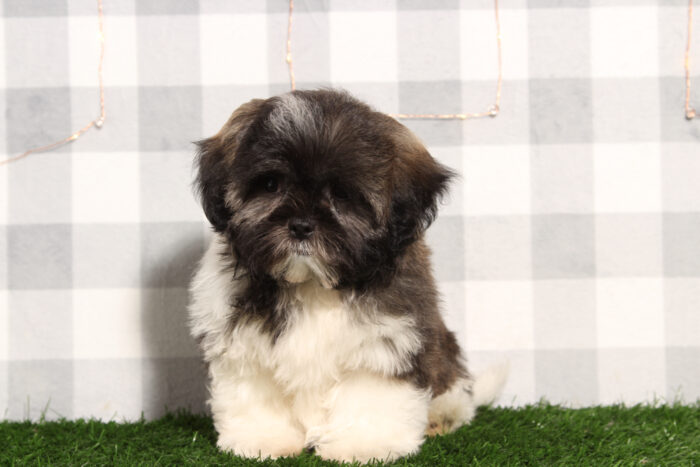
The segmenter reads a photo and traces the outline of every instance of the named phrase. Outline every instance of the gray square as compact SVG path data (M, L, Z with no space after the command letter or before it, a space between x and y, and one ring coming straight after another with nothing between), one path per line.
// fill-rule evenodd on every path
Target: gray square
M199 11L199 2L196 0L138 0L136 3L136 11L137 15L188 15L197 14Z
M10 291L8 298L9 318L8 326L9 332L9 355L11 360L32 360L62 358L67 359L73 358L73 326L72 295L71 291L44 290L18 291Z
M530 143L537 144L591 143L593 138L592 123L592 92L590 79L530 79L529 84L530 114Z
M664 143L661 148L663 203L664 211L700 211L700 184L695 176L689 176L689 174L700 174L700 157L698 157L698 143Z
M665 341L666 345L675 346L687 346L698 345L698 330L700 330L700 292L700 278L665 278L664 283L664 319Z
M194 152L168 151L170 152L152 152L142 153L139 162L140 167L141 219L146 222L163 221L198 221L204 219L201 207L195 198L192 183L194 176L193 166Z
M59 224L48 224L44 225L8 225L8 261L9 285L11 289L51 289L72 288L72 249L71 226Z
M592 349L571 350L567 349L558 349L556 350L535 350L535 356L536 394L537 398L543 398L552 403L576 407L591 405L598 403L598 379L596 350Z
M663 217L664 271L666 277L690 276L700 277L700 230L700 213L665 213Z
M466 217L464 221L465 275L467 280L527 280L532 278L530 216L480 216L478 217Z
M65 86L69 84L68 26L67 17L47 17L43 17L8 19L4 21L5 35L4 62L7 85L11 87L54 87L59 84ZM62 107L60 111L68 113L69 109ZM35 11L42 11L41 7Z
M9 403L8 418L17 420L24 419L38 420L44 416L48 420L55 420L63 417L71 418L73 414L73 362L69 360L39 360L33 361L20 360L8 362L9 374L8 383Z
M280 4L286 4L288 9L288 4L283 0L268 0L267 2L258 0L238 0L234 1L226 0L208 0L204 2L200 2L200 14L222 14L241 13L245 14L256 13L265 13L271 3Z
M535 348L542 349L588 349L596 347L596 294L595 279L577 280L565 279L567 280L542 280L533 282Z
M151 288L142 290L142 319L141 319L143 355L147 357L193 357L199 355L197 344L189 334L187 309L188 297L188 288Z
M331 4L331 0L304 0L303 2L295 3L295 12L300 10L308 12L311 11L328 11ZM274 13L287 12L289 9L289 2L285 0L267 0L267 11L270 13Z
M8 420L9 406L8 382L9 378L8 361L0 361L0 422Z
M141 223L141 270L142 286L151 288L162 287L187 287L195 267L204 252L204 231L202 222L183 222L179 223Z
M697 124L697 120L687 120L685 117L684 102L685 96L685 82L683 77L675 77L663 76L658 79L660 90L660 107L661 129L661 138L662 142L700 142L700 125ZM700 75L691 76L691 83L700 82Z
M504 80L502 87L502 94L499 113L496 117L472 119L462 123L462 128L464 144L528 144L530 140L530 129L529 122L530 116L528 82L518 80ZM462 111L468 113L477 113L486 111L495 103L496 87L495 81L470 81L462 83Z
M669 401L680 400L690 403L695 403L700 400L700 372L696 370L700 367L700 347L696 346L685 347L668 347L666 350L666 373L667 395Z
M399 112L409 114L432 114L461 113L461 82L455 81L419 82L399 81ZM400 120L406 126L414 132L428 145L445 146L452 146L461 144L462 138L462 126L464 122L457 120L408 120Z
M141 86L171 86L194 85L200 82L200 70L201 66L199 50L199 18L196 14L189 16L141 16L137 18L136 29L136 36L138 47L138 81ZM139 1L136 7L146 4ZM172 4L168 1L163 3Z
M458 43L455 39L460 37L460 15L453 9L458 5L456 0L451 2L454 6L434 11L414 11L402 12L397 15L398 73L400 81L459 80L460 76L460 60ZM399 8L403 10L413 10L416 5L407 4L405 0L399 3ZM431 5L427 8L436 8L435 2L426 2L421 1L420 5Z
M193 358L177 358L145 359L142 364L142 398L141 405L145 417L149 419L159 418L166 413L175 411L179 408L183 408L192 413L209 413L205 402L208 397L208 392L206 387L207 375L205 365L198 356Z
M589 13L571 8L581 7L570 0L566 0L561 7L549 8L545 5L541 4L535 6L531 5L528 11L528 73L531 78L584 78L590 76L591 68L591 51L590 40L591 30Z
M362 101L373 107L377 111L385 113L398 113L399 109L399 102L398 83L362 82L346 83L343 88ZM399 120L405 124L408 120Z
M598 214L596 218L595 234L596 238L596 268L598 277L626 277L647 276L658 277L663 274L663 267L662 254L663 244L661 234L662 219L660 214Z
M140 229L138 224L75 224L73 228L73 277L75 288L115 288L140 287Z
M459 216L440 216L427 231L427 242L433 252L432 261L435 276L438 281L463 281L465 276L464 263L464 229L463 218Z
M72 219L72 164L70 154L47 152L34 154L8 166L7 172L8 198L8 220L12 223L18 224L25 223L70 223Z
M176 87L139 87L139 146L142 151L161 151L176 150L193 151L194 147L191 143L201 138L201 88L189 86L180 86Z
M323 83L327 86L330 82L330 24L329 15L324 11L309 11L305 9L295 12L293 19L292 44L293 63L297 88L304 88L303 83ZM286 54L286 26L281 30L285 35L284 41L279 42L267 43L272 46L279 44L279 53L268 53L269 61L275 60L286 68L281 77L288 77L287 64L283 59ZM270 82L277 81L272 74ZM270 47L269 51L274 51L275 47Z
M664 381L666 371L665 364L665 352L663 348L645 347L639 348L602 348L598 350L599 402L603 404L611 404L634 400L641 400L652 401L656 398L664 397L666 392Z
M135 13L135 2L138 0L121 0L114 2L103 2L103 11L105 16L118 15L126 15L133 16ZM97 15L98 11L97 4L92 2L87 2L84 0L68 0L68 6L69 16L74 16Z
M268 86L205 86L202 90L202 119L203 123L202 134L196 139L201 139L212 136L218 132L227 121L233 112L241 105L255 98L266 98L269 94ZM288 87L283 90L288 90Z
M66 16L68 11L66 0L3 0L2 4L3 8L3 13L5 17L27 17L38 16L42 17L55 16Z
M73 416L77 418L96 418L105 421L113 421L121 422L125 420L134 421L138 420L142 414L141 399L141 359L123 359L89 360L81 359L74 362L74 376L76 384L74 388L73 400L75 405Z
M586 277L593 277L596 271L595 262L595 235L594 216L590 215L551 214L547 215L535 215L532 219L532 249L534 278L539 279L556 279Z
M69 88L57 87L58 88L18 89L6 89L7 141L6 146L9 154L19 154L29 149L48 144L65 138L70 135L72 131L70 117L71 113ZM68 146L64 146L51 151L55 153L68 151ZM53 154L54 158L59 158L60 155Z
M71 146L72 152L99 152L122 151L136 151L139 147L138 92L135 87L105 87L105 96L107 114L104 125L101 129L94 128L81 136L79 142ZM99 90L95 88L73 88L71 92L72 128L79 128L83 126L89 121L99 116L99 109L96 105L99 101Z
M592 145L534 145L530 147L531 160L532 202L533 213L591 213L594 208L593 185L593 156Z
M618 142L645 141L658 142L660 134L658 117L659 113L659 88L658 79L654 78L600 79L593 80L593 96L594 136L596 142Z

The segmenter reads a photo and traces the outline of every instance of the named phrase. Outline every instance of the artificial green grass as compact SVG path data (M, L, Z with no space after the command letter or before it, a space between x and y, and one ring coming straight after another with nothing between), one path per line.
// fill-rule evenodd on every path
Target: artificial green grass
M700 404L689 406L676 405L623 407L615 406L575 409L567 409L543 403L518 409L490 408L481 410L473 422L450 435L428 439L418 454L391 464L425 466L496 465L500 466L517 465L661 465L684 466L700 465ZM210 417L180 413L168 415L157 421L128 423L87 421L83 420L35 423L25 422L0 422L0 465L186 465L247 465L316 466L337 465L306 452L297 457L263 461L241 459L218 451L215 444L216 436Z

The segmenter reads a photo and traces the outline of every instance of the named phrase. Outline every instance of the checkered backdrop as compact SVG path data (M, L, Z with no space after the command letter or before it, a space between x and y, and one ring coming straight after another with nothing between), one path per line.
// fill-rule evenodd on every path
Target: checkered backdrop
M504 358L511 361L511 375L501 403L519 405L544 399L572 405L699 398L700 386L700 122L683 119L686 0L501 0L504 74L502 112L497 118L468 121L406 121L438 159L461 174L428 234L448 325L456 332L476 371ZM285 55L287 0L210 1L104 0L106 48L104 64L107 116L104 129L90 131L72 145L0 168L0 418L53 417L150 418L179 407L205 411L205 372L185 325L188 280L207 240L209 229L191 190L193 141L215 133L238 104L289 90ZM492 0L332 0L296 0L293 43L298 87L342 86L385 112L483 112L495 99L496 43ZM3 0L0 22L0 149L7 157L66 136L98 115L96 2L83 0ZM700 108L700 39L693 44L695 103Z

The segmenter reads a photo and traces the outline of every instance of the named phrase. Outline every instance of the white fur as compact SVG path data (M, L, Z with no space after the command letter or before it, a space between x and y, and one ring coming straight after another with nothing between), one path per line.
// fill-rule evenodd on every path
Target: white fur
M286 329L273 345L269 334L261 331L259 323L242 321L232 332L230 322L232 292L246 284L234 279L221 254L226 248L224 240L216 234L191 285L190 321L192 334L200 340L205 359L209 363L211 406L221 448L248 457L274 457L299 453L305 445L314 445L318 454L327 459L368 461L372 458L390 460L418 451L426 430L430 410L430 420L452 418L455 428L470 420L474 412L474 405L468 393L461 388L471 386L471 381L460 380L447 392L431 401L430 393L394 376L410 369L410 356L420 348L421 343L411 319L365 309L360 313L351 302L343 301L336 290L324 288L313 278L291 286L285 296L290 312Z
M282 135L299 134L309 134L313 132L316 120L313 113L318 110L314 104L291 93L287 93L278 96L280 102L273 110L269 116L269 120L272 130L278 134Z

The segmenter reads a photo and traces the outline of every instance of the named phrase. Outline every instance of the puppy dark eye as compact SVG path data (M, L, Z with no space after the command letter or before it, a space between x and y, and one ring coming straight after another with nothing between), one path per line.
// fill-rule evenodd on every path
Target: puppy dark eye
M332 187L331 191L332 195L336 200L340 200L343 201L347 200L351 197L350 196L348 192L345 188L341 186L336 185Z
M278 179L274 176L265 176L261 181L261 185L266 191L270 193L274 193L278 191L279 185Z

